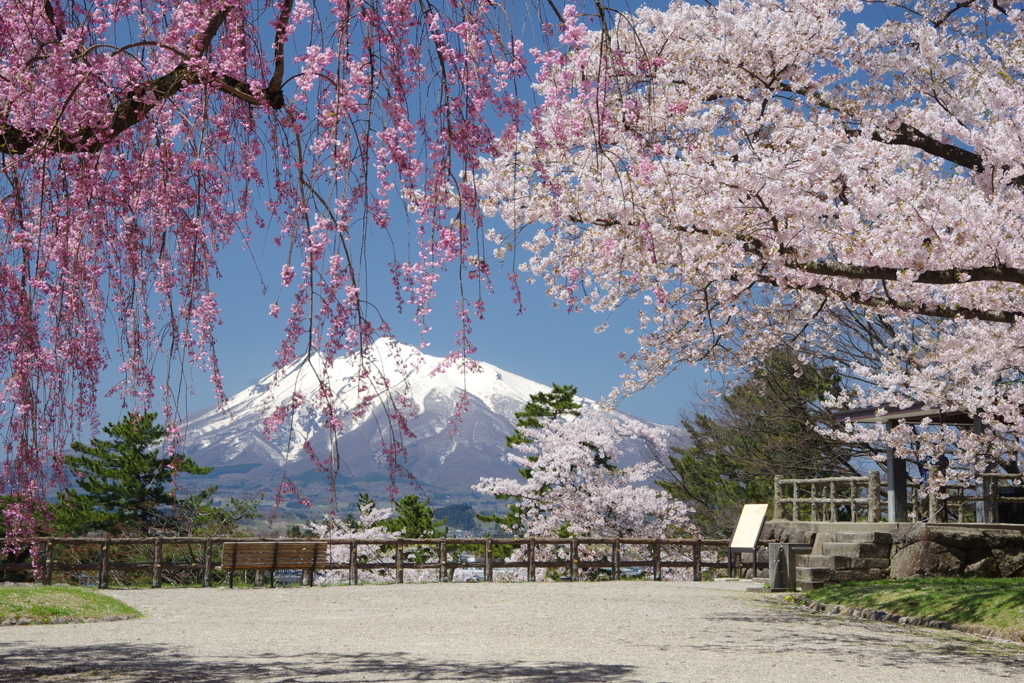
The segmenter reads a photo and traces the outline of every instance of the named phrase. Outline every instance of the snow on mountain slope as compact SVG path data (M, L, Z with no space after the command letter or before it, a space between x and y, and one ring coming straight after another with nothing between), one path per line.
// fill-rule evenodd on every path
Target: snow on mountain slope
M550 387L504 371L488 363L474 362L465 370L445 365L443 359L427 355L408 345L378 339L365 359L339 358L329 367L319 353L304 361L298 361L279 373L270 374L254 385L229 398L224 407L214 407L189 417L188 442L193 449L204 449L216 445L227 449L225 456L229 461L252 445L249 437L258 436L267 446L259 448L281 463L305 458L303 445L323 430L322 420L308 403L273 433L268 441L262 437L264 416L290 401L295 394L309 399L325 388L331 392L333 404L345 412L356 410L367 393L376 399L357 416L350 415L345 421L345 432L376 430L374 422L393 400L386 388L410 401L403 412L409 415L424 415L429 404L430 421L416 420L419 426L433 433L447 432L462 390L488 410L514 422L514 413L522 409L531 394L547 391ZM360 375L369 391L358 392Z
M364 491L370 483L386 480L386 470L382 469L381 443L389 441L394 422L388 419L398 396L416 439L404 439L408 458L403 464L429 493L470 492L469 487L482 477L515 476L516 468L505 460L505 437L514 430L516 412L521 410L531 395L551 388L484 362L473 362L463 370L408 345L380 339L364 358L338 358L329 367L321 355L293 365L230 397L224 406L211 408L189 416L184 450L203 465L214 465L218 483L239 491L257 484L271 488L281 481L281 467L287 467L288 476L308 485L303 492L314 497L326 490L322 475L316 472L305 447L306 443L321 459L334 448L340 456L339 482ZM331 404L343 415L343 428L332 444L323 416L308 400L318 395L329 396ZM280 406L287 406L297 394L307 400L273 431L268 433L264 418ZM461 400L464 405L455 431L450 428Z

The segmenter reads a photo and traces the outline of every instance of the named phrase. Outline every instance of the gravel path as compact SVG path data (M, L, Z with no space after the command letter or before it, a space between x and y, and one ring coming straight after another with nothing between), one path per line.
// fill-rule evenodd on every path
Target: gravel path
M170 589L106 591L147 615L143 619L87 624L21 626L0 628L0 681L87 681L192 683L295 682L472 681L510 683L680 683L694 681L928 681L1024 680L1024 648L952 632L856 620L798 610L770 597L742 592L745 583L631 583L441 584L275 589Z

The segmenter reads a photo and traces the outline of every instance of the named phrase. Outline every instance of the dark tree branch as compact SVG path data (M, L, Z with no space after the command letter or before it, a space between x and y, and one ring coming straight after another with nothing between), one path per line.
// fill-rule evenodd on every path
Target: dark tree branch
M61 153L98 152L112 139L139 123L155 106L177 94L185 86L199 83L210 77L189 69L184 58L175 69L167 74L138 85L127 93L111 113L111 121L100 127L86 127L71 132L58 128L24 131L9 125L0 125L0 154L23 155L34 149L42 148ZM229 76L213 77L222 92L257 106L265 104L279 110L285 103L282 88L284 72L284 45L287 26L295 0L284 0L277 24L274 47L274 73L265 91L257 96L246 82ZM228 16L228 10L222 10L213 16L202 35L198 54L207 53ZM55 21L53 8L47 0L44 8L51 23Z
M791 286L791 289L811 292L824 296L833 296L844 301L871 308L896 310L921 316L945 319L965 319L1008 324L1014 324L1023 313L1015 311L994 312L982 309L898 301L888 296L866 296L856 292L848 293L822 285L808 286ZM775 285L774 279L765 277L763 281Z
M1024 284L1024 270L1017 268L993 267L979 267L977 268L932 270L922 272L912 281L924 284L949 285L975 281L991 281L1018 284ZM857 266L835 262L813 261L808 263L786 262L787 267L812 274L858 280L875 280L898 281L901 269L870 266Z

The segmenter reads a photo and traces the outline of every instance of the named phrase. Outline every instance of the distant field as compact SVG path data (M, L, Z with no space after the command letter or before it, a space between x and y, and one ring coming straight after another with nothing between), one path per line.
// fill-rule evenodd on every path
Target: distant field
M812 600L854 607L874 608L906 616L927 618L956 623L971 623L1004 630L1024 631L1024 580L1015 578L973 579L951 577L947 578L918 578L893 581L859 582L829 586L809 592L806 596Z

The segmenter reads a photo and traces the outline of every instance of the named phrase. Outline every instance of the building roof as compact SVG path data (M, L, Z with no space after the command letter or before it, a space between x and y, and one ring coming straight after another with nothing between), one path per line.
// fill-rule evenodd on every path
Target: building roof
M852 422L861 424L883 422L891 420L904 420L909 424L918 424L924 419L929 417L934 424L964 426L973 425L973 416L961 411L946 412L929 408L925 408L923 403L916 403L908 408L897 408L886 406L834 412L832 414L836 420L841 422L848 419ZM879 415L877 411L885 409L885 415Z

